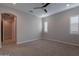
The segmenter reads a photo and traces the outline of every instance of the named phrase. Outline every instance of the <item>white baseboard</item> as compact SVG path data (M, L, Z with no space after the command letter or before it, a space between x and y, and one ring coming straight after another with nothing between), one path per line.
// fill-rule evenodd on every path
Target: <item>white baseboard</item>
M58 40L52 39L47 39L45 40L49 40L58 42L71 45L78 46L79 46L79 44L68 42Z
M33 40L29 40L18 42L16 43L19 44L20 44L29 42L37 40L40 40L38 39L31 39Z

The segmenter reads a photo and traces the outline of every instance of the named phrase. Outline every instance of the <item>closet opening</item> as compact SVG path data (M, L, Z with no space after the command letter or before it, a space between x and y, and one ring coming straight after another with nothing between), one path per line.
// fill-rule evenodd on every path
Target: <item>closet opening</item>
M12 14L8 13L2 13L1 16L1 39L2 47L3 47L7 46L5 47L9 46L17 44L16 43L16 16Z

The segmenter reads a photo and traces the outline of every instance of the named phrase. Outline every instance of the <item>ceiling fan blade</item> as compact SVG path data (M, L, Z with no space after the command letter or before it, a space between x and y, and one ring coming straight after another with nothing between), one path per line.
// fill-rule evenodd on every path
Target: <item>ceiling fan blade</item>
M47 3L41 7L36 7L32 9L39 9L47 7L50 3Z
M47 10L45 9L44 10L47 14Z
M42 7L42 8L46 7L51 3L47 3L43 6Z

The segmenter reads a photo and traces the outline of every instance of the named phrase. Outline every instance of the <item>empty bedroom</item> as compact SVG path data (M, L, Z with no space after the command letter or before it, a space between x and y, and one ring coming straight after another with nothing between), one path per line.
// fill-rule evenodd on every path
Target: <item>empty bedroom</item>
M0 3L0 34L1 32L0 37L0 55L5 56L79 56L79 3Z

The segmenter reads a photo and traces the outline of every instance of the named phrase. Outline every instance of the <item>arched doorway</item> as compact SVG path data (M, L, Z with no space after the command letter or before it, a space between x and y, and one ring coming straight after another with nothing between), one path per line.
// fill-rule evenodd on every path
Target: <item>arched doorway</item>
M16 43L16 16L12 14L8 13L2 13L1 16L1 42L3 47L7 46L5 47L9 46L17 44Z

